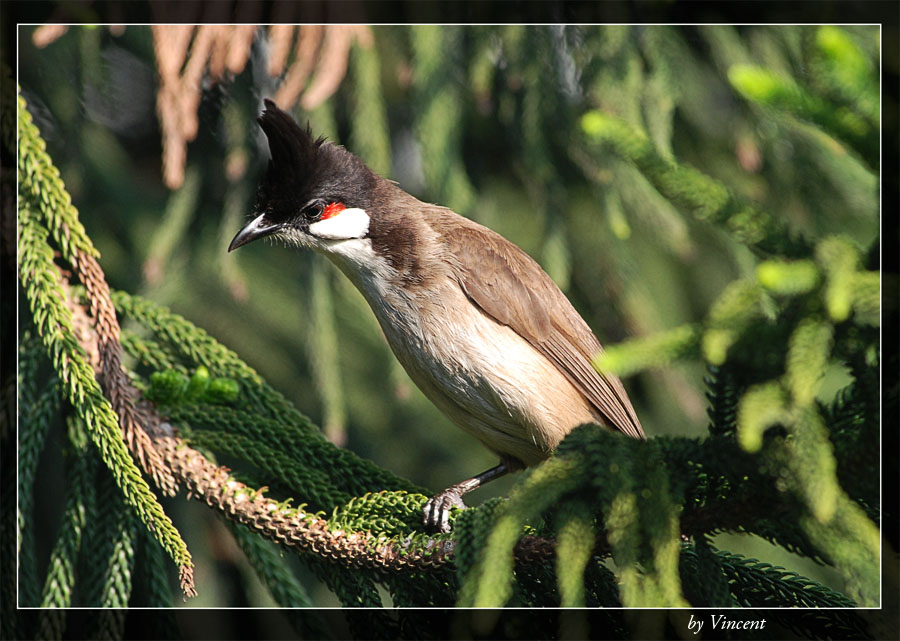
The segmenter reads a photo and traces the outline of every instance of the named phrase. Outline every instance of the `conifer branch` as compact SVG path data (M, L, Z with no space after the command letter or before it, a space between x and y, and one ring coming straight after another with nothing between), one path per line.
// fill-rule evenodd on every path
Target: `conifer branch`
M83 427L78 419L69 418L69 446L72 450L67 478L66 506L58 537L51 555L49 567L42 592L40 608L65 608L71 606L74 592L76 561L82 545L87 513L91 508L93 497L90 481L93 470L93 459L88 447L88 441ZM45 627L52 624L50 619L45 619L42 627L50 638L57 636Z
M151 532L143 528L138 531L138 559L135 565L140 575L135 579L135 583L144 586L143 600L131 603L132 605L156 608L160 610L171 607L173 594L169 584L169 567L164 550L157 544ZM163 625L171 624L174 629L174 623L171 617L161 616L160 620ZM170 635L158 635L162 638L166 638Z
M42 393L38 396L34 387L38 363L39 339L26 334L20 346L19 376L20 384L18 388L19 412L23 420L19 428L17 481L18 497L17 524L17 556L19 564L18 591L20 603L27 606L37 606L39 602L37 568L34 553L34 529L28 526L33 516L33 491L41 449L49 430L52 416L59 407L60 393L58 379L53 375Z
M51 358L69 399L83 419L104 463L113 473L128 502L137 512L146 526L153 529L158 539L181 567L182 584L186 594L194 594L190 556L183 541L134 464L122 436L124 427L127 441L136 451L137 458L148 467L159 462L151 457L142 429L137 431L139 422L130 385L123 385L120 358L119 329L103 274L96 260L96 251L86 235L68 194L20 95L19 100L19 173L21 201L19 211L20 248L21 252L20 275L38 332ZM86 286L92 301L93 323L84 313L76 320L67 304L74 304L66 292L67 282L53 261L50 235ZM157 482L165 489L171 490L171 483L157 466ZM99 377L108 389L106 397L93 371L96 366ZM116 410L123 414L121 427ZM43 227L40 217L50 226Z
M749 204L730 192L725 186L691 167L663 158L644 134L623 120L599 111L590 111L582 117L581 128L592 145L609 145L615 152L636 165L658 191L681 209L700 220L716 223L728 230L739 241L760 252L790 256L809 256L810 250L804 241L792 238L782 220Z
M264 409L218 406L210 404L183 404L164 405L160 411L174 423L199 429L210 428L228 434L222 438L241 437L290 459L281 464L309 470L311 474L327 474L331 487L322 489L323 496L338 493L325 502L330 505L341 504L343 498L388 490L424 495L427 490L387 472L347 450L336 447L322 438L300 438L304 435L293 422L263 415ZM216 450L211 434L205 444ZM331 469L342 470L340 474L329 473ZM245 384L241 391L250 392Z
M368 532L333 530L328 521L297 509L288 508L264 495L263 491L254 490L234 479L227 468L216 466L177 437L171 425L164 422L154 440L167 463L191 496L222 512L226 516L283 545L305 551L349 567L366 568L390 572L438 569L451 559L454 545L451 539L422 535L388 538ZM520 555L526 559L549 554L548 545L537 540L526 540L520 547Z
M712 549L718 559L735 595L743 606L759 606L786 602L784 591L791 591L789 601L795 602L802 607L857 607L853 601L817 582L779 567L735 554ZM755 597L754 592L759 594L762 598Z
M592 516L587 506L581 501L566 503L565 510L561 513L557 539L557 573L561 607L584 607L584 591L585 587L584 574L591 557L596 536Z
M85 604L93 607L114 608L126 608L129 603L137 541L137 523L124 501L112 475L105 470L99 470L97 494L93 512L88 514L88 539L91 543L91 554L82 560L82 599ZM105 621L104 624L113 625L113 621Z
M791 79L755 65L735 65L728 71L728 78L734 88L745 98L768 108L787 113L816 124L839 140L845 141L861 155L870 167L875 168L879 166L877 127L873 127L871 121L846 108L838 108L799 85ZM870 106L867 111L872 115Z
M303 501L311 504L316 510L328 509L346 503L352 499L350 495L336 490L329 482L329 476L326 471L316 467L299 465L281 452L270 447L237 434L220 431L202 430L191 430L187 435L186 442L198 447L237 457L252 464L282 482L285 488L303 488Z

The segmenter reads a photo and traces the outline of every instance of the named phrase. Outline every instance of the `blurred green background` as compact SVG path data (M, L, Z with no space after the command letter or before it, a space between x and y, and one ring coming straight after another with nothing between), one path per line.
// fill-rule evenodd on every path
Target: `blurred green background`
M817 237L840 231L867 248L878 237L878 174L836 141L809 123L749 105L729 84L728 73L733 64L755 64L807 85L815 85L815 50L821 27L513 26L429 27L370 27L371 45L357 37L344 57L348 70L333 94L315 107L294 106L296 118L360 155L372 168L423 200L443 204L496 230L539 260L606 345L701 320L725 285L755 268L751 253L719 230L681 214L627 162L591 148L579 126L579 117L592 108L615 114L646 133L663 155L690 164L766 210L787 218L792 230ZM281 80L265 73L273 49L266 29L257 30L245 69L216 81L204 75L196 139L188 143L183 185L173 190L163 183L161 129L156 109L159 74L150 27L73 27L42 48L33 43L34 27L20 27L19 84L102 260L109 284L169 306L226 344L324 429L329 438L388 469L436 491L496 464L495 458L451 424L418 391L394 359L371 312L354 288L322 257L259 242L230 255L225 247L251 212L256 185L269 154L256 120L264 98L274 95ZM687 363L624 381L649 437L656 435L704 436L707 424L702 365ZM239 597L213 593L202 572L217 571L215 558L234 560L222 527L200 507L179 500L165 504L194 552L201 595L192 605L223 604ZM827 571L750 537L731 537L721 547L785 565L828 584ZM852 25L838 30L857 49L863 70L879 68L879 28ZM506 478L469 497L472 503L505 493L516 478ZM324 50L312 75L336 73ZM841 371L834 371L826 394L844 383ZM208 531L221 546L193 540ZM337 604L324 591L316 601Z

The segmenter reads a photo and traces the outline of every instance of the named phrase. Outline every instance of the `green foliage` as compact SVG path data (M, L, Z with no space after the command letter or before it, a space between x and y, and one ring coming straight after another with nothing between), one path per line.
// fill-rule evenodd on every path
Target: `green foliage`
M607 344L594 365L623 377L650 439L634 442L591 425L572 431L549 461L520 475L509 493L453 515L453 534L436 538L421 531L421 510L430 486L455 481L491 459L453 433L397 367L360 295L319 259L268 248L225 255L224 248L249 206L264 151L244 175L223 175L221 159L255 155L248 129L256 108L250 70L204 106L201 137L193 144L184 188L170 195L101 157L98 145L55 142L52 150L81 209L92 214L80 219L21 98L19 248L24 300L20 360L19 555L22 602L38 603L41 579L50 604L171 605L170 569L158 540L179 563L192 562L123 445L118 424L80 346L66 296L83 298L80 288L62 288L58 270L102 248L130 380L191 445L308 519L323 518L329 532L370 533L372 546L395 544L408 555L453 545L453 563L435 570L382 574L343 566L313 552L280 551L240 525L231 528L251 567L280 606L320 605L399 606L851 607L879 602L878 457L880 274L866 257L877 255L879 90L874 29L839 27L533 27L376 27L374 45L351 48L348 78L337 95L314 112L298 114L410 190L495 228L537 258ZM47 439L64 439L68 494L48 576L39 578L33 528L38 464ZM359 636L422 638L422 623L373 611L347 619ZM856 617L829 611L801 623L798 635L866 636ZM48 100L61 131L96 131L99 126L58 97ZM777 546L769 555L719 551L720 534L739 534L749 548L756 536ZM37 73L46 54L24 51L22 67L38 93L54 92ZM300 634L317 637L328 632L305 614L291 617ZM141 27L130 27L119 46L139 56ZM54 426L60 414L81 431L78 444ZM609 616L608 631L633 632L628 617ZM65 620L45 615L41 631L55 637ZM535 541L552 541L551 553L527 555ZM127 145L111 133L103 140L122 157ZM97 627L112 635L122 622L109 617Z
M720 551L706 544L701 545L687 547L683 552L684 571L697 572L698 582L693 589L718 592L718 597L710 594L709 601L722 608L736 605L751 606L774 606L786 602L794 602L800 607L826 607L839 608L854 607L855 603L843 595L807 578L779 567L735 554Z
M681 552L679 569L681 574L684 593L692 603L707 603L712 607L734 607L738 604L732 593L732 588L725 570L722 557L709 543L706 537L697 537L694 547L684 545Z
M148 399L159 402L172 402L183 397L186 393L191 380L182 373L175 370L153 372L150 378L150 386L145 395Z
M847 283L860 275L858 255L848 241L829 236L816 245L816 258L820 266L817 270L809 260L802 263L800 275L785 271L785 263L765 262L756 271L761 284L783 298L779 301L765 299L756 281L734 281L711 309L704 341L706 360L716 367L733 362L746 369L741 376L748 377L746 348L755 349L755 345L740 346L740 337L749 333L753 317L762 315L761 301L781 327L781 353L785 354L783 374L767 380L762 370L740 398L731 394L723 417L729 426L735 424L738 442L747 452L757 452L782 468L778 482L790 488L805 503L809 516L799 519L805 537L848 578L847 590L857 601L870 603L877 599L878 589L872 582L878 575L877 525L862 516L864 510L842 490L837 470L840 458L857 456L845 441L843 451L836 451L818 404L825 373L834 354L837 331L847 331L843 326L835 327L832 322L846 322L853 308L853 294ZM662 348L652 357L643 353L631 363L617 364L621 369L672 360ZM786 431L787 438L776 440L766 447L766 431L775 425ZM836 532L851 532L855 543L838 549ZM860 327L870 324L872 315L863 313L856 322ZM710 429L728 434L733 428L720 425ZM858 497L863 506L876 497ZM620 354L630 354L628 345L618 348ZM827 309L831 322L820 314ZM872 423L859 429L872 430ZM802 306L794 299L803 296ZM640 346L653 343L646 338ZM737 399L736 422L733 408ZM737 354L728 352L735 345Z
M504 505L504 501L498 497L489 500L478 506L466 510L459 514L454 522L454 537L456 542L455 555L455 562L458 579L461 584L472 585L468 581L471 572L481 557L483 549L494 522Z
M370 168L380 175L389 175L391 171L391 154L386 107L381 79L382 68L378 48L373 44L367 46L356 44L351 51L351 71L354 88L354 99L352 104L354 127L350 140L350 148L363 159Z
M779 261L772 260L763 262L757 267L756 274L757 279L762 286L774 294L783 295L791 295L807 293L816 286L819 277L819 273L813 262L808 260L790 261Z
M607 438L607 434L580 427L568 437L558 451L559 457L580 459L589 485L594 510L602 513L612 558L619 570L620 594L623 605L638 606L653 603L675 606L684 604L677 574L678 554L678 493L669 484L666 464L658 447L654 443Z
M156 544L150 533L140 528L138 534L139 546L135 563L135 572L136 576L133 585L137 588L132 597L132 605L140 607L164 608L172 605L174 597L174 593L169 583L169 570L167 560L162 549ZM160 617L160 623L164 626L174 627L174 622L164 617ZM160 634L160 638L167 638L172 635Z
M846 320L853 308L859 271L859 252L848 239L839 237L830 237L823 240L817 247L816 258L827 279L824 295L827 310L832 320L838 322Z
M770 71L749 65L734 66L728 75L733 86L744 96L763 105L808 119L839 137L856 139L867 133L867 124L850 111L834 111L829 104L820 98L811 94L788 78L783 78Z
M699 338L696 328L689 326L683 326L642 339L609 347L595 358L594 363L598 370L612 372L622 376L627 376L641 370L664 365L697 352L699 345Z
M569 461L558 459L537 468L520 484L510 500L499 513L482 549L478 560L461 589L459 605L467 607L502 607L512 595L513 547L521 536L524 526L554 504L567 490L571 490L579 480L578 469Z
M221 377L210 379L208 369L200 365L189 378L179 371L172 369L154 372L150 377L150 385L145 395L150 400L163 404L175 404L181 402L205 402L223 404L233 403L238 397L240 391L238 383L231 379Z
M764 432L771 426L779 424L787 415L786 401L782 387L773 381L755 386L749 390L741 397L737 420L738 430L738 441L743 448L750 452L757 452L762 446Z
M216 404L227 404L235 402L239 394L239 385L234 381L227 378L215 378L210 381L204 395L201 399L205 397L210 402Z
M728 189L695 169L663 158L644 134L628 125L625 121L597 111L590 111L582 117L581 126L587 138L592 144L609 146L636 166L660 193L682 210L701 220L720 224L739 241L764 252L785 252L792 255L803 247L786 234L783 223L770 214L761 211L730 193Z
M323 402L323 427L326 437L337 444L341 444L347 439L344 428L346 420L346 410L339 364L339 341L335 325L332 287L329 281L330 272L328 266L321 263L312 266L311 292L311 307L312 321L309 336L309 353L316 385Z
M404 492L387 492L383 491L374 494L368 493L350 500L335 508L329 521L329 527L349 531L366 531L387 537L406 534L418 529L421 524L421 511L423 507L423 496Z
M425 81L417 83L415 95L417 119L417 132L426 160L424 167L426 181L435 199L459 211L468 211L473 199L472 187L464 169L460 155L461 130L458 125L460 114L455 105L459 103L458 86L454 78L454 57L459 48L462 32L459 27L429 26L416 26L411 28L410 37L416 71Z
M79 220L77 211L55 165L46 150L46 145L33 121L23 97L19 94L17 107L18 119L18 174L20 195L25 198L29 208L36 209L45 220L45 226L65 259L71 262L76 259L76 252L81 251L93 256L98 255ZM22 229L39 233L35 227L25 224Z
M40 363L39 344L35 336L25 334L20 345L19 374L21 382L18 387L19 413L25 420L19 433L18 472L17 550L20 567L18 586L20 604L35 605L39 602L37 572L34 547L34 530L27 525L32 520L34 497L32 491L36 477L40 454L50 428L51 419L58 409L60 393L58 381L55 377L48 382L39 397L34 389Z
M556 571L559 583L560 603L561 607L584 607L585 601L584 573L591 559L591 554L596 535L591 512L585 504L574 502L565 505L558 516L559 521L557 541L557 566Z
M90 526L88 540L96 556L92 559L81 559L85 574L83 582L85 588L84 601L87 605L106 608L123 608L128 606L132 588L134 561L138 540L137 527L132 514L127 508L113 479L104 469L98 474L103 477L96 483L97 498L93 507L95 511L89 518Z
M255 572L260 578L279 607L292 608L288 612L291 623L298 633L315 638L322 638L326 634L326 629L318 614L310 611L298 611L297 608L311 608L313 604L305 588L285 563L284 552L271 542L265 541L242 527L230 525L229 530L234 536Z
M876 128L880 120L878 104L879 98L879 87L874 75L872 61L844 30L831 26L822 26L816 30L815 42L816 46L816 54L814 58L817 80L827 89L838 95L843 102L860 113Z
M218 428L224 438L244 438L268 447L273 456L291 460L290 465L310 470L311 474L329 477L333 485L331 491L345 491L355 495L390 488L412 492L422 492L420 488L409 482L399 478L346 450L337 448L320 437L305 434L302 430L308 423L299 425L282 416L281 421L261 415L262 410L255 404L244 407L228 408L217 405L189 404L164 407L165 414L173 420L195 430L208 426ZM215 441L215 434L199 436L204 439ZM245 388L249 392L244 396L252 398L253 388Z
M68 420L69 446L74 450L66 481L67 492L66 505L57 541L51 554L49 567L41 596L40 608L64 608L72 605L77 557L82 545L87 513L91 508L95 499L92 486L89 482L93 464L84 428L77 419ZM49 618L43 620L48 625L55 624L55 619ZM61 630L54 634L48 631L43 634L49 637L58 636Z
M761 289L757 283L748 279L734 281L725 289L710 309L708 317L708 326L702 338L702 350L705 358L711 365L720 365L725 361L728 350L736 341L741 332L760 317L767 302Z

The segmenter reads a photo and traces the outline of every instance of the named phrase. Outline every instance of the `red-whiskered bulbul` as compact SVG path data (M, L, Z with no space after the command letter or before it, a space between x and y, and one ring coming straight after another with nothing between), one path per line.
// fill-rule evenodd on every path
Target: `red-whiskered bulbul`
M258 192L254 218L231 240L230 251L259 238L272 237L291 245L313 249L327 256L359 289L371 307L394 354L423 393L456 424L500 457L500 465L451 487L432 498L425 507L425 525L447 532L451 506L464 507L462 495L507 472L544 461L571 429L585 423L597 423L635 438L645 438L641 425L619 378L595 371L591 360L603 349L587 324L536 261L497 233L446 208L422 202L400 189L396 184L375 174L355 155L306 131L269 100L259 122L270 143L271 158Z

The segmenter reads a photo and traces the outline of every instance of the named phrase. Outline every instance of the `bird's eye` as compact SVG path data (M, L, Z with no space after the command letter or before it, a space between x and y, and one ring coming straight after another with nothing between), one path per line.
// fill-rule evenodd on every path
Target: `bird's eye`
M306 220L313 221L318 220L321 216L324 210L324 204L318 200L309 204L301 210L301 214Z

